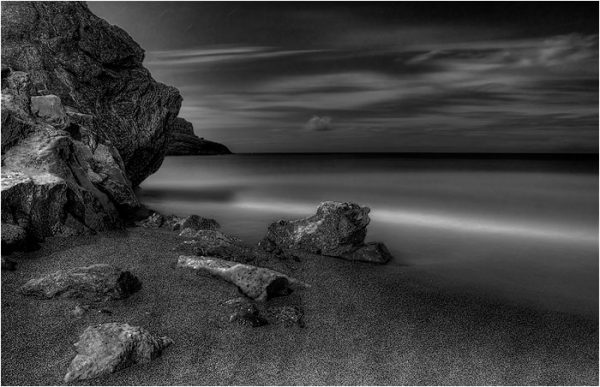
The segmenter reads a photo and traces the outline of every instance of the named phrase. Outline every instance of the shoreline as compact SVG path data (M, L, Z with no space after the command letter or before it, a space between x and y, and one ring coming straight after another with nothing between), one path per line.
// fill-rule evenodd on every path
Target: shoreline
M102 322L119 321L142 325L152 332L171 337L175 342L161 357L146 365L136 365L110 375L80 383L85 385L170 384L323 384L334 385L357 384L598 384L598 316L547 311L538 308L515 305L496 299L444 288L436 279L421 272L415 266L375 265L307 255L298 262L292 260L268 262L264 265L311 284L311 288L267 301L270 306L289 301L304 308L306 328L288 328L277 325L252 328L228 322L221 303L239 295L235 287L219 279L174 268L179 253L173 250L182 240L173 231L136 228L65 238L49 238L38 251L10 255L18 264L16 272L2 272L2 384L59 384L74 353L72 345L86 326ZM27 280L39 274L94 263L108 263L130 270L142 280L142 290L127 299L107 303L112 315L90 311L80 320L69 315L77 300L37 300L24 297L14 291Z

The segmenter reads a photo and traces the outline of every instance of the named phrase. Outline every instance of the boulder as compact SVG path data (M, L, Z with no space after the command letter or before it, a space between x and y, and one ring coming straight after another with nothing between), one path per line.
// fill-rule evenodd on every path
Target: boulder
M1 21L2 101L2 222L15 224L25 229L30 236L39 239L49 236L89 233L123 226L123 215L140 207L133 188L159 167L163 160L170 129L179 111L182 98L176 89L156 82L142 65L145 52L122 30L93 15L83 2L8 2L2 4Z
M106 264L96 264L86 267L79 267L66 271L62 270L37 278L29 280L20 290L22 294L39 298L53 298L57 297L68 298L83 298L93 300L116 299L126 298L141 289L141 281L128 271L123 271L113 266Z
M210 155L231 154L230 150L224 145L197 137L194 133L192 124L186 120L178 117L174 122L171 131L166 154L170 156L197 155Z
M70 364L64 379L66 383L90 379L112 373L138 363L147 363L160 356L163 350L174 342L166 336L158 337L153 335L143 328L123 323L112 322L88 327L79 338L79 341L74 344L77 354Z
M294 288L306 287L307 285L282 273L269 269L229 261L213 257L195 256L185 256L181 255L178 260L177 266L201 271L209 273L225 280L237 286L243 294L253 299L260 301L265 301L272 297L290 294Z
M293 251L302 251L320 255L338 257L353 260L363 260L382 263L387 262L390 258L388 250L380 243L373 245L366 245L364 241L367 233L367 226L370 221L368 214L371 210L367 207L362 207L353 203L328 201L320 204L315 215L302 219L289 221L281 220L270 225L266 235L259 245L268 252L281 252L293 255Z
M127 176L135 186L150 174L157 170L162 162L171 127L179 111L182 99L176 89L156 82L143 66L144 51L123 29L112 25L94 15L83 2L10 2L2 5L2 64L9 69L28 73L32 81L32 90L35 95L57 95L64 105L70 106L91 117L90 128L95 132L105 134L107 140L114 144L123 159Z
M182 219L178 223L179 229L183 231L188 230L187 233L192 233L199 230L216 230L220 228L219 224L216 220L208 218L204 218L197 215L191 215L187 217ZM180 236L183 236L180 232Z

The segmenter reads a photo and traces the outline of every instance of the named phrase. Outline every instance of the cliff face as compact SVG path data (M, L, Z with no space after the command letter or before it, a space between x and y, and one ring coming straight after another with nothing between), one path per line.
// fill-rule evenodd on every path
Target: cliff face
M64 2L2 2L2 222L21 226L32 236L66 235L120 226L122 213L136 208L140 205L132 189L158 168L162 162L171 128L181 106L181 98L177 89L155 82L142 64L144 52L124 31L93 15L84 3Z
M172 155L176 156L181 155L207 155L230 154L230 150L224 145L199 138L194 134L193 125L183 118L177 118L174 122L174 124L171 129L171 136L168 143L167 151L167 155Z

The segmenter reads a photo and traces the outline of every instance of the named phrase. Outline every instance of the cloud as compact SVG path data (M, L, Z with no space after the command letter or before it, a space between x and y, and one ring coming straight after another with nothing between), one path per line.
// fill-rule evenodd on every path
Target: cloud
M271 47L251 46L214 46L176 50L158 51L149 52L145 64L149 66L183 66L196 65L208 63L233 62L262 60L289 56L311 54L323 51L321 50L283 50Z
M332 130L331 124L332 120L330 117L326 116L321 117L317 116L313 116L304 126L305 130L312 131L327 131Z

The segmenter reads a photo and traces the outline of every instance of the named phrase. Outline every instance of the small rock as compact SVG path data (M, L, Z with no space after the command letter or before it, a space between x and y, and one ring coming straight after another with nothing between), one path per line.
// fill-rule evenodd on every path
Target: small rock
M114 372L138 363L147 363L159 356L164 349L174 342L167 337L155 337L143 328L123 323L113 322L87 327L75 345L77 354L72 361L64 378L65 383L89 379Z
M229 261L213 257L195 256L179 256L177 267L184 267L207 272L223 279L236 285L242 293L251 298L260 301L265 301L272 297L290 294L293 287L307 287L307 285L286 275L273 270Z
M234 236L227 235L217 230L199 230L194 232L183 230L182 232L188 237L194 238L193 241L186 241L180 247L183 252L191 252L196 255L205 256L212 256L224 258L237 261L246 262L253 260L255 256L254 249L244 244L241 239Z
M216 220L208 218L204 218L197 215L191 215L181 220L180 227L183 231L184 229L203 230L216 230L220 228L219 224Z
M61 297L66 298L107 299L120 299L125 298L141 289L141 281L128 271L123 271L113 266L106 264L97 264L92 266L75 268L67 271L61 270L45 276L29 280L20 290L24 295L42 298L50 298Z
M154 213L142 221L137 223L139 226L147 228L157 228L161 227L164 221L164 217L160 214L158 213Z
M370 262L383 264L387 262L392 259L392 255L384 244L379 242L371 242L373 243L368 243L360 247L356 250L352 252L345 254L341 257L348 260Z
M6 223L1 223L1 247L3 255L7 255L17 250L29 250L32 246L29 242L28 235L24 228L17 225Z
M253 327L260 327L268 324L268 321L260 315L259 309L251 302L244 298L235 298L224 303L229 306L231 310L231 313L229 319L230 322L238 322L245 325L249 325Z
M268 316L277 323L281 323L288 327L290 326L297 325L304 328L305 324L303 320L304 313L300 307L294 306L279 306L277 307L270 307L267 311Z
M17 264L7 258L3 257L1 257L1 270L11 271L15 271L16 269Z
M81 318L87 312L89 308L89 306L83 306L78 304L75 307L71 312L72 315L77 318Z
M33 114L41 118L50 124L57 127L66 127L69 121L64 108L59 97L55 95L46 95L42 96L32 96L30 107Z

